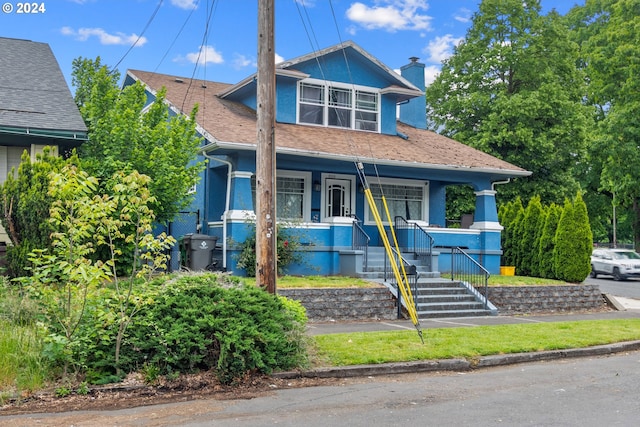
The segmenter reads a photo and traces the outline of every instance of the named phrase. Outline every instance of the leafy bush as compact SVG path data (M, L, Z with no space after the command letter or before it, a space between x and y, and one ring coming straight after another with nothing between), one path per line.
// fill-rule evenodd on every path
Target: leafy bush
M278 226L277 231L276 243L277 247L277 264L278 274L281 275L286 272L287 266L295 263L299 263L303 261L303 256L300 251L300 237L291 231L282 227ZM255 228L252 234L242 243L241 252L238 256L237 261L237 266L244 269L248 277L255 277L256 257L256 245Z
M306 356L303 326L307 319L298 303L286 302L281 298L254 287L243 285L225 275L210 273L173 276L165 276L154 301L132 321L123 347L120 365L125 371L139 370L144 366L157 366L163 374L174 372L186 372L213 369L222 382L230 383L249 372L269 373L274 370L289 369L305 364Z

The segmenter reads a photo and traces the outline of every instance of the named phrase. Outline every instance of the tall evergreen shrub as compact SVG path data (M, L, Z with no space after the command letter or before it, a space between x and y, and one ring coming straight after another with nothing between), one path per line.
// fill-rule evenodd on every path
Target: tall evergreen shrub
M554 263L556 275L558 279L576 283L582 282L588 275L590 271L590 257L593 245L592 234L588 218L587 210L581 195L578 193L573 202L566 200L556 233L556 244L554 254Z
M555 273L554 262L555 236L558 224L563 208L560 206L553 203L547 207L539 243L538 252L538 257L539 265L538 274L540 277L552 279L556 277Z

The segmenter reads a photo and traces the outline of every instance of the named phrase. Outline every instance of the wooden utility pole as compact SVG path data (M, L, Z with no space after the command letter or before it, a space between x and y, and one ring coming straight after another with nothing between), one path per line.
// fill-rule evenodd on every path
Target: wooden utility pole
M258 61L257 84L257 136L256 169L256 275L257 284L271 293L276 293L277 260L275 200L276 196L275 174L276 168L275 143L275 62L274 27L275 23L274 0L258 0Z

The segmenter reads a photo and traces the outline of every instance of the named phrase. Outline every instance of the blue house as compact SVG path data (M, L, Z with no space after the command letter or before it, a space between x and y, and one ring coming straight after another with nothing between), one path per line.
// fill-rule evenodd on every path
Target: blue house
M398 74L352 41L276 64L276 155L277 219L293 233L297 233L303 245L305 262L288 268L289 274L351 275L372 267L366 253L382 244L372 213L366 202L357 167L361 164L377 204L385 196L403 249L428 246L431 271L446 271L452 247L461 247L492 274L499 272L501 251L500 238L502 228L498 221L496 202L496 185L531 173L518 167L428 130L426 124L424 65L411 58ZM131 70L126 75L125 85L138 81L145 85L151 103L162 86L167 89L166 100L174 114L188 113L198 103L197 129L204 139L201 155L209 161L201 181L195 188L196 198L192 210L172 224L172 234L177 237L187 233L199 233L218 237L220 266L239 275L245 273L236 266L239 246L251 232L254 217L256 154L256 76L252 75L234 85ZM455 228L449 227L445 215L446 188L454 185L472 185L476 196L475 212L471 221Z

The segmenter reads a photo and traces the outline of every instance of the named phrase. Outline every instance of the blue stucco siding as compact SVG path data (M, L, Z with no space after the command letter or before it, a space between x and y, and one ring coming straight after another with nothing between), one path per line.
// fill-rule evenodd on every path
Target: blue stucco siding
M342 51L337 51L329 54L324 57L322 63L322 70L319 70L318 61L314 60L303 62L295 65L296 70L309 74L311 78L337 82L367 86L377 88L382 88L391 84L388 74L374 65L359 54L354 54L348 55L348 67L345 63L344 55ZM347 51L353 53L353 50Z
M380 107L380 116L381 128L380 130L382 134L395 135L397 134L396 105L395 97L387 96L381 96Z
M429 186L429 223L432 225L436 225L442 227L446 227L446 187L441 181L430 181Z
M276 122L296 124L297 107L297 81L290 79L279 79L277 83L276 114Z
M498 222L497 210L495 196L495 191L485 190L476 193L475 215L474 220L478 222Z

